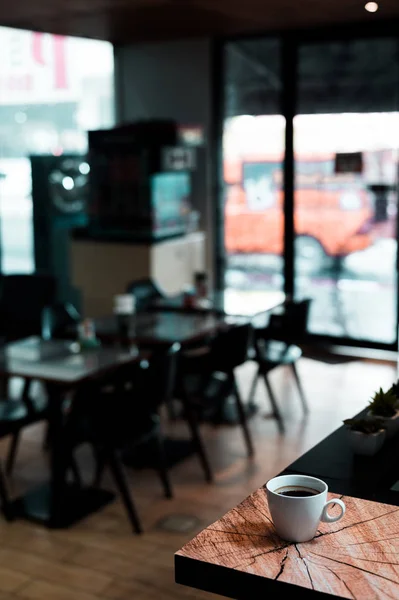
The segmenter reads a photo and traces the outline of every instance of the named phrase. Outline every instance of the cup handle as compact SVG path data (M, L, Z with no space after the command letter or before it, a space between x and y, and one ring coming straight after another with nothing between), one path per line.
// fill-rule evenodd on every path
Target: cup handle
M323 511L320 519L324 522L331 523L335 522L339 520L344 516L346 509L345 505L343 501L339 499L332 499L327 502L324 506ZM328 507L335 504L341 508L340 514L336 516L332 516L328 514Z

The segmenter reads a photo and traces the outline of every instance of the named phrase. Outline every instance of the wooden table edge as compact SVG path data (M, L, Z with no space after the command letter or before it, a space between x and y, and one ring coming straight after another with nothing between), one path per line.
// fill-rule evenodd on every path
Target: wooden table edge
M7 369L0 367L0 379L6 377L12 377L21 378L29 381L33 381L35 380L45 382L49 384L65 387L74 387L92 379L95 379L107 372L111 372L115 370L120 366L132 364L146 358L149 355L142 352L135 356L132 355L132 358L122 362L115 364L111 366L105 365L97 370L82 375L74 379L62 379L54 376L44 376L36 373L27 373L22 370L24 369Z
M289 598L293 597L297 600L307 600L311 597L330 599L338 596L315 590L313 590L291 583L277 581L246 572L184 556L176 551L174 559L175 582L181 585L230 598L237 600L244 600L260 598L269 593L276 593L281 597L285 596L286 591Z

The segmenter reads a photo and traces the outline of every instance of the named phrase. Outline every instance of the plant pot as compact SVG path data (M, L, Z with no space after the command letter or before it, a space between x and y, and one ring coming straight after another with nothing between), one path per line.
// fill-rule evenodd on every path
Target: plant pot
M388 439L392 438L395 434L399 432L399 410L397 410L395 415L391 417L385 417L373 414L369 410L368 415L369 417L373 417L381 419L382 424L386 430L386 438Z
M375 433L365 433L348 429L348 435L350 443L355 454L366 455L371 456L377 453L381 448L386 438L386 431L382 429Z

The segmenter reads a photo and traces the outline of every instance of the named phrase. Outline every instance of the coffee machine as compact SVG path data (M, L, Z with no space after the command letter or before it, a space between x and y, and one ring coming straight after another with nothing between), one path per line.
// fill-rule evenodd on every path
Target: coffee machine
M90 190L88 208L88 231L97 237L130 241L155 241L170 237L184 235L186 231L191 197L191 173L195 166L195 149L184 146L180 141L178 124L174 121L166 120L150 120L121 125L109 130L89 131Z

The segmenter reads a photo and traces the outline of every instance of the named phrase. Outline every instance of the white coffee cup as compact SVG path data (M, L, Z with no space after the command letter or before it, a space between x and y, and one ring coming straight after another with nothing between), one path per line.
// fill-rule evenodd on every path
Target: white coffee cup
M321 521L332 523L338 521L344 516L346 508L344 502L339 499L327 500L328 485L320 479L304 475L283 475L270 479L265 485L269 509L277 534L286 541L303 542L313 539ZM312 490L315 494L307 496L293 496L282 495L283 490L292 492L300 490ZM328 513L328 507L337 504L340 508L340 515L333 516Z

